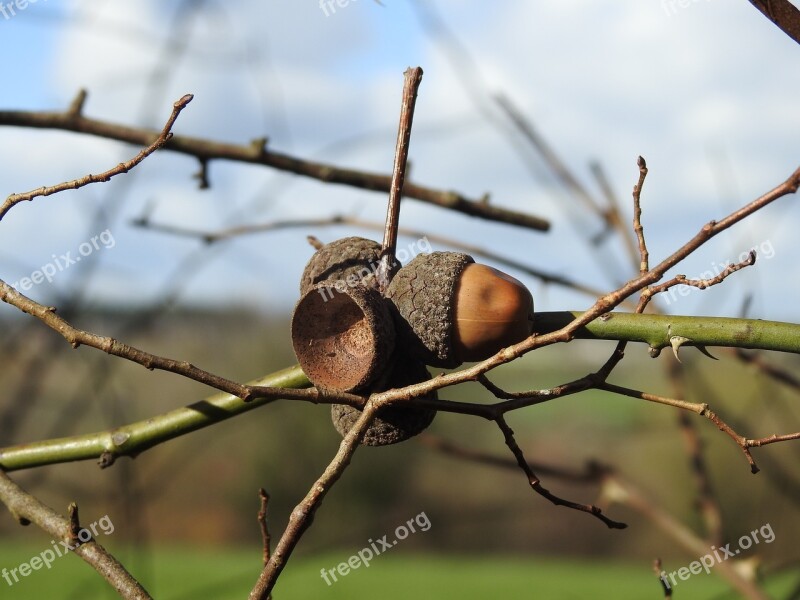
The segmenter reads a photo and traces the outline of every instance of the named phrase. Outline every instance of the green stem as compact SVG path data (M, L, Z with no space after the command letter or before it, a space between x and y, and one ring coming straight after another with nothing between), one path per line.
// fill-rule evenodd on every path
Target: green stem
M191 405L111 430L57 439L46 440L0 449L0 469L10 471L59 463L100 458L100 465L108 466L119 456L133 456L154 446L272 402L275 398L263 398L245 402L241 398L225 393L219 393ZM680 344L700 346L723 346L800 353L800 325L769 321L712 317L669 316L615 312L595 320L576 332L576 338L642 342L657 349L669 346L672 337L686 338ZM297 365L252 381L248 385L295 389L307 387L311 384ZM535 327L537 335L557 331L583 313L562 311L535 313Z
M638 342L647 343L651 348L658 349L670 346L672 337L685 338L681 345L734 347L796 353L800 353L800 324L748 319L713 317L660 315L613 312L591 322L576 332L576 338ZM549 333L561 329L583 313L576 311L535 313L534 326L536 334Z
M250 403L228 393L218 393L196 403L153 417L114 429L72 437L46 440L0 449L0 468L9 471L58 463L101 458L101 464L107 466L118 456L132 456L163 442L206 427L261 406L274 400L269 398L254 399ZM288 388L303 388L311 385L299 366L294 366L251 381L248 385Z

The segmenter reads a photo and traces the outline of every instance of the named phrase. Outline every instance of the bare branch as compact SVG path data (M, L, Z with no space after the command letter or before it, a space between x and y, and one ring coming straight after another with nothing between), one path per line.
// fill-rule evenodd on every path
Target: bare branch
M305 160L267 149L265 139L259 139L248 145L239 145L185 136L173 136L163 147L167 150L187 155L208 163L214 160L225 160L265 166L307 177L331 184L340 184L375 191L388 193L391 185L391 176L338 167L328 164ZM137 128L85 117L68 112L0 111L0 125L21 127L55 129L91 135L137 145L149 145L158 133L145 128ZM548 231L549 221L536 216L503 208L480 199L474 200L454 191L437 190L407 181L403 188L403 195L470 216L540 231Z
M115 558L93 539L82 543L74 544L77 534L73 527L77 525L77 508L74 504L70 506L71 518L65 519L39 500L25 491L9 478L4 471L0 468L0 500L6 505L13 516L23 524L34 523L57 540L69 544L73 552L99 573L117 592L121 597L130 600L152 600L151 596L126 570Z
M188 104L193 99L193 95L187 94L174 103L172 112L167 122L159 135L133 158L97 175L90 174L78 179L51 186L44 186L26 193L10 195L0 207L0 221L14 205L24 201L30 201L39 196L47 196L71 189L77 189L93 183L106 182L115 176L129 171L158 149L164 146L172 137L171 130L179 114ZM74 105L67 111L72 119L81 119L79 113L80 105Z

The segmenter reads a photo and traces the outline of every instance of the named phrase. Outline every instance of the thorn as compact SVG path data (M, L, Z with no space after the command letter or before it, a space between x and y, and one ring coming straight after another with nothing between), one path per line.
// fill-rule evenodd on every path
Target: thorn
M698 345L694 346L703 354L714 360L719 360L711 354L707 349L705 345L696 344Z
M673 353L678 362L682 362L679 357L679 350L682 345L686 343L691 341L690 339L682 336L671 336L669 341L673 351Z

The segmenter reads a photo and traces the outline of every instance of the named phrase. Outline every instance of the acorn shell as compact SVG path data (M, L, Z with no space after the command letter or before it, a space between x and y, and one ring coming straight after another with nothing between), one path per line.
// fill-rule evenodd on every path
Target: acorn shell
M381 252L381 245L375 241L359 237L348 237L337 240L325 245L314 253L305 268L300 281L300 291L303 296L313 285L328 281L340 281L352 288L359 283L367 287L377 288L375 274L378 266Z
M319 389L340 392L348 392L362 389L376 381L390 361L395 342L395 328L387 304L377 291L359 285L351 287L337 284L325 283L311 287L297 303L292 318L292 339L294 350L301 367L312 383Z
M436 414L435 410L403 404L383 407L377 414L361 441L361 445L384 446L402 442L420 433L430 425ZM384 391L388 389L399 388L429 380L431 377L424 365L420 361L403 355L393 359L392 369L385 383L375 386L371 391ZM334 404L331 408L332 421L336 430L344 437L350 430L361 414L359 410L350 406ZM437 399L436 391L424 396L424 398Z
M397 273L387 289L387 297L391 302L397 330L398 342L406 352L432 366L454 368L462 362L454 351L455 294L460 275L467 266L474 263L474 259L467 254L454 252L434 252L418 255Z

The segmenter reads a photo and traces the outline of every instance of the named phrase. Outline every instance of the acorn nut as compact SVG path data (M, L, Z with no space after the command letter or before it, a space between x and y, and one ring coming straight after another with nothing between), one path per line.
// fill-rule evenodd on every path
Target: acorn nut
M381 408L365 433L360 444L372 446L383 446L402 442L418 434L427 428L434 419L436 411L430 409L403 404ZM396 356L386 383L377 385L370 392L399 388L429 380L430 376L425 366L419 360L406 356ZM344 438L361 414L359 410L348 405L333 404L331 408L331 414L334 427ZM434 399L438 397L436 391L426 394L423 398Z
M337 392L349 392L364 389L380 377L393 352L395 341L395 328L386 302L377 291L358 285L340 291L338 286L328 282L310 287L298 302L292 316L292 339L294 350L301 367L312 383L319 389Z
M525 286L513 277L491 267L475 263L473 258L466 254L453 252L435 252L418 255L398 272L388 287L387 296L392 303L398 338L406 350L430 366L454 368L465 362L485 360L503 348L522 341L531 335L533 320L533 298Z

